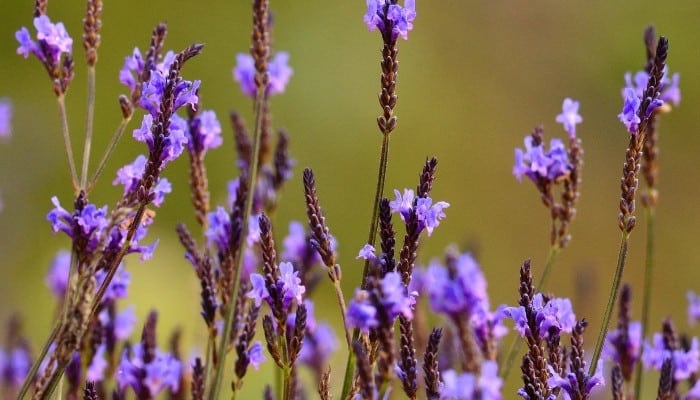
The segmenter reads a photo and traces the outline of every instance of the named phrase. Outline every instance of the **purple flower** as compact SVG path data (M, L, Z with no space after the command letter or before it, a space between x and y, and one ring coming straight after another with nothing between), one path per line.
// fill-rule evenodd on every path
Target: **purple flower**
M229 214L223 207L218 206L216 210L207 214L208 227L205 233L208 245L216 244L220 252L224 252L229 247L229 240L231 233L231 223Z
M545 153L544 144L534 145L532 136L528 136L524 139L525 151L519 148L515 148L515 163L513 169L513 173L518 180L522 182L522 176L525 175L537 184L542 180L555 181L569 173L572 167L568 160L568 155L563 143L560 139L554 138L550 140L550 150Z
M406 41L408 33L413 27L412 23L416 17L415 0L406 0L403 7L397 4L392 4L387 0L367 0L367 11L364 17L364 21L370 31L378 29L383 33L390 30L393 41L400 35ZM388 27L385 23L385 21L389 23Z
M374 246L373 246L369 244L366 244L361 248L356 257L356 259L363 259L372 261L376 261L377 259Z
M489 309L489 301L487 291L487 282L477 263L468 252L458 256L455 264L454 271L450 271L445 267L437 263L432 263L428 269L426 285L432 309L438 313L442 313L454 318L462 314L470 316L485 312Z
M660 98L664 103L671 102L673 105L678 106L680 102L681 96L679 85L679 74L675 72L669 80L668 66L667 65L664 69L663 77L658 88L660 94ZM625 81L625 88L630 88L634 90L636 95L641 99L644 95L649 78L649 74L645 71L638 71L633 75L630 73L626 73L624 77ZM623 90L623 98L625 97L624 88Z
M267 95L275 95L284 92L293 72L292 68L288 66L289 54L285 52L278 52L268 64L268 68L269 80L267 90ZM239 83L242 92L246 95L252 98L256 97L257 87L255 81L256 71L253 58L250 54L240 53L236 57L237 63L233 71L233 77L235 81Z
M299 271L295 271L293 265L288 262L283 262L279 264L280 276L277 285L281 290L283 297L283 306L287 309L291 306L293 302L299 305L302 301L302 296L305 291L305 287L301 284L301 280L298 276Z
M130 274L124 267L123 263L121 263L113 277L105 293L102 301L105 302L110 300L114 300L126 298L128 294L128 288L130 284ZM106 270L100 270L96 272L95 277L97 284L96 289L99 289L107 275Z
M296 265L310 266L314 264L319 263L321 259L317 251L310 245L308 236L305 230L305 225L297 221L292 221L289 225L289 232L283 241L283 246L282 259L288 260ZM335 241L331 240L331 247L335 250Z
M223 140L221 136L222 129L214 111L207 110L196 116L190 129L187 130L188 136L188 147L191 152L204 152L207 150L217 148L222 144Z
M579 106L579 102L573 100L569 98L565 98L563 102L562 109L562 113L556 116L556 122L563 124L564 129L569 135L571 138L576 137L576 125L582 122L583 120L581 116L578 112Z
M466 399L497 400L502 399L501 389L503 384L502 380L498 374L498 367L496 361L486 360L481 367L481 372L478 377L471 373L458 373L452 369L443 372L441 376L443 381L440 387L440 400Z
M381 292L382 296L380 301L392 320L401 314L409 320L413 318L413 308L415 304L415 299L416 293L408 293L406 288L402 282L401 274L397 272L388 272L380 282Z
M175 160L183 151L188 141L185 135L185 131L188 123L174 113L171 118L168 130L170 134L163 138L162 151L160 155L161 167L165 166L169 162ZM143 118L141 127L133 131L133 136L136 140L147 144L150 153L156 151L154 139L152 131L153 121L153 116L146 114Z
M22 384L31 367L32 361L29 352L26 347L20 346L7 351L7 353L0 348L0 380L3 384L3 386L18 387Z
M250 276L251 284L252 288L246 295L248 298L253 299L256 307L260 306L263 300L268 301L270 297L269 293L266 286L264 277L261 275L253 272Z
M0 138L8 138L11 134L12 130L11 126L12 112L12 104L9 99L4 98L0 98Z
M369 301L369 295L366 291L358 289L355 294L355 298L349 303L346 314L346 319L348 327L357 328L363 332L368 333L370 329L378 325L378 320L376 319L377 311L373 304Z
M142 177L145 171L147 159L144 155L140 155L130 164L128 164L118 170L117 175L113 182L113 185L121 184L124 188L123 195L125 196L136 191L140 185ZM152 203L158 208L164 201L165 195L172 192L172 186L166 178L159 178L155 186L151 188Z
M579 399L582 394L586 399L590 395L594 388L598 388L605 385L605 380L603 374L603 361L599 360L597 364L595 374L591 377L586 376L586 382L579 382L575 373L569 372L564 378L560 375L550 366L548 366L550 374L547 384L550 388L561 388L564 400ZM579 393L579 389L583 389L583 393Z
M97 349L87 369L86 373L86 377L87 381L97 382L104 380L104 373L108 365L106 358L105 360L106 344L102 343Z
M688 317L688 321L691 326L696 324L700 319L700 297L692 291L688 291L686 295L688 302L688 307L687 311Z
M136 84L143 71L145 65L145 61L143 58L139 49L135 47L131 56L126 56L123 66L119 73L119 81L128 87L133 92L136 88Z
M692 337L691 346L687 352L681 349L672 351L667 349L664 342L663 336L657 332L653 336L653 344L644 343L644 350L642 354L642 361L645 367L660 370L665 360L671 357L673 362L673 377L678 381L686 379L700 369L700 351L698 337Z
M304 363L316 369L320 369L327 365L332 353L337 349L338 343L334 330L328 324L322 323L317 324L310 330L307 319L307 330L299 356L300 362Z
M26 58L33 53L37 58L43 62L47 62L51 65L57 65L62 53L69 55L72 53L72 40L65 29L63 23L59 22L55 24L50 21L49 16L42 15L34 18L34 26L37 32L36 38L37 42L32 40L28 30L23 27L16 32L15 36L20 45L16 52Z
M65 233L74 240L83 240L87 243L85 250L89 252L94 251L99 243L100 238L108 224L107 217L107 207L98 208L92 204L88 204L81 210L72 215L60 205L58 198L54 196L51 200L55 208L47 214L47 220L51 223L54 233L61 231Z
M164 90L168 83L167 81L168 71L162 71L156 68L151 72L149 81L144 83L142 87L142 95L140 101L140 106L149 112L153 117L157 116L160 110L161 102L164 94ZM177 82L174 88L174 95L173 112L187 104L194 108L198 101L197 92L202 81L196 80L192 82L183 80Z
M111 321L110 312L106 309L102 310L98 315L98 319L103 326L111 326L113 330L115 338L119 340L125 340L129 338L137 321L134 305L132 305L123 310L123 311L115 316L113 321Z
M630 364L635 364L639 357L642 344L642 332L641 321L629 322L626 334L627 340L624 344L625 348L620 349L620 337L622 332L618 329L608 331L603 346L602 353L603 357L612 360L617 363L622 363L624 359ZM621 349L624 354L619 354Z
M623 96L624 100L622 112L618 115L618 119L624 124L629 132L633 134L637 134L638 126L641 121L637 114L641 103L641 98L636 94L634 89L628 87L623 90Z
M123 389L130 385L137 394L143 393L146 389L151 397L155 397L166 388L170 388L170 390L177 391L179 386L182 364L169 353L163 353L156 348L155 357L150 363L145 363L143 359L143 351L141 343L133 345L131 357L126 350L122 356L118 369L116 377L118 387Z
M71 256L69 251L62 250L57 253L52 262L49 272L45 278L45 283L50 289L53 295L58 299L63 299L67 289L69 277Z
M542 293L536 293L531 303L532 311L535 315L535 322L538 330L537 335L546 338L553 334L559 335L562 332L571 333L576 324L576 318L573 312L570 300L565 298L554 298L545 303ZM515 328L519 333L523 337L533 334L530 330L527 321L527 314L525 308L521 306L502 308L503 315L514 320Z
M442 201L433 204L431 198L427 197L421 197L416 199L414 192L410 189L404 189L403 197L399 191L395 189L394 191L396 199L388 203L392 212L399 213L403 221L408 221L414 212L418 222L418 231L427 230L429 237L433 231L439 224L441 219L446 217L443 209L449 207L449 203Z
M252 346L248 350L247 354L250 363L257 372L262 362L266 361L266 358L263 352L263 347L260 341L255 341Z

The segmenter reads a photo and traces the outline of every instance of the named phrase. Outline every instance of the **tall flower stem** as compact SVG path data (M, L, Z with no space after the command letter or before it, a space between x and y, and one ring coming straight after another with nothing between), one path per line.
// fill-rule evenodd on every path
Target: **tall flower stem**
M255 102L255 124L252 157L249 167L248 180L248 188L242 222L242 232L248 232L248 224L249 216L251 215L258 172L258 164L261 142L261 131L263 115L263 105L266 100L265 87L258 87ZM216 369L215 374L209 395L209 400L215 400L219 398L227 352L228 342L232 329L235 312L234 304L230 304L225 321L224 329L219 346L217 359L219 363ZM233 281L231 292L230 299L237 299L243 260L243 250L242 248L237 252L234 267L235 275Z
M51 345L55 340L61 324L61 320L55 322L55 324L49 336L43 346L36 359L32 365L27 375L23 384L18 393L17 400L22 400L26 395L33 381L33 378L37 373L42 362L46 356Z
M75 189L78 187L78 180L72 147L70 137L65 102L65 95L60 93L57 97L58 110L65 150L68 160L72 183Z
M594 376L597 363L601 353L606 334L612 314L612 311L617 300L620 282L626 262L628 249L629 232L622 232L621 240L616 269L614 274L607 305L603 318L590 365L588 373L590 376Z
M388 160L390 137L390 133L388 132L383 134L380 156L378 173L371 220L369 226L369 234L367 243L374 246L377 233L378 222L379 204L383 196ZM370 261L366 260L363 268L362 287L365 288L367 276L369 272Z
M649 318L651 303L651 290L652 286L655 248L655 236L654 232L655 220L655 207L650 205L645 209L647 225L646 235L647 237L645 255L645 270L644 275L643 298L641 322L642 322L642 330L641 337L645 338L649 324ZM640 393L643 379L642 368L642 362L637 362L635 373L635 389L634 393ZM644 348L640 347L640 360Z
M516 336L511 345L509 350L501 373L501 377L504 381L508 379L509 374L513 367L516 355L518 354L522 346L523 342L522 338L520 336ZM539 292L543 290L550 275L556 257L561 249L561 247L555 242L550 248L539 284L536 288L536 292Z
M108 160L111 156L115 149L127 126L131 119L131 115L130 115L123 118L120 123L115 132L109 144L92 177L87 184L85 191L89 193L94 186L96 182L99 178L104 169Z
M87 182L88 169L91 150L94 122L95 100L96 74L94 65L87 68L87 103L86 124L85 141L83 151L82 165L80 179L80 189L85 190Z

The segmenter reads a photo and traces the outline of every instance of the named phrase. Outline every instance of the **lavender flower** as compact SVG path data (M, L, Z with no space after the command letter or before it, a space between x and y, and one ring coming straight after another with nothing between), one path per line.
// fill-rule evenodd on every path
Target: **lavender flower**
M578 112L579 106L579 102L573 100L569 98L565 98L563 102L562 109L562 113L556 116L556 122L563 124L564 129L569 135L572 138L576 137L576 125L582 122L583 120L581 116Z
M245 295L254 301L256 307L260 306L263 300L267 301L271 297L265 283L265 278L261 275L256 273L250 274L251 287L250 291Z
M406 41L408 33L413 27L412 23L416 17L415 0L406 0L403 7L397 4L393 4L388 0L367 0L367 11L364 17L364 21L370 31L378 29L383 33L388 31L391 32L392 40L396 40L399 35ZM385 25L388 21L389 26Z
M12 117L12 104L9 99L4 98L0 98L0 138L7 138L11 135L12 129L11 121Z
M125 85L133 92L136 88L137 83L143 74L146 63L139 49L135 47L131 56L125 57L125 61L122 68L119 73L119 79L121 83ZM173 51L168 51L164 56L161 62L157 63L152 68L164 75L167 74L170 67L175 60L176 56Z
M513 173L520 182L524 175L531 179L537 185L541 180L552 181L556 181L569 173L572 167L568 159L568 155L563 142L559 139L555 138L551 139L549 151L545 152L543 143L534 143L533 136L528 136L524 139L525 151L519 148L515 149L515 163L513 169Z
M652 343L644 342L644 350L642 354L642 361L645 367L660 370L665 360L671 358L673 362L673 378L679 381L686 379L696 372L700 369L700 346L697 338L693 337L689 351L680 349L671 351L667 349L663 335L658 333L654 333Z
M627 73L625 77L626 84L622 91L623 103L623 107L622 112L618 115L618 119L624 124L629 132L633 135L637 133L641 120L639 116L640 112L639 108L642 102L649 78L649 74L644 71L639 71L632 80L631 74ZM669 81L664 72L662 81L659 88L661 95L657 98L653 99L645 111L645 117L649 116L666 102L671 102L678 106L680 99L680 90L678 86L679 77L678 74L674 74L673 81Z
M107 309L102 310L98 315L98 318L102 326L112 326L115 338L119 340L125 340L129 338L136 324L137 320L134 306L129 306L120 313L115 316L112 322L110 314Z
M124 267L124 263L121 263L113 277L103 297L103 302L113 300L126 298L128 294L128 288L131 282L131 275ZM104 270L100 270L95 273L95 278L97 282L97 287L101 286L108 273Z
M392 212L399 213L403 221L408 221L412 212L415 212L419 225L418 232L426 229L429 237L435 228L439 225L441 219L447 217L442 209L449 208L449 203L442 201L436 202L434 205L430 197L420 197L416 199L413 190L409 189L404 189L403 197L398 190L394 190L396 199L388 204Z
M364 290L357 289L354 298L348 305L346 319L348 327L354 327L365 333L368 333L370 329L378 326L377 311L375 307L371 302L369 298L369 293Z
M14 387L19 387L23 382L30 369L32 362L28 350L23 345L6 351L0 348L0 380L3 384L3 386Z
M317 251L311 245L303 224L297 221L292 221L289 225L289 232L283 241L283 247L282 258L296 264L308 266L321 262L321 258ZM335 240L331 238L331 246L334 250L336 246Z
M545 303L545 299L541 293L536 293L532 301L532 305L538 330L536 334L547 339L552 334L559 334L562 332L571 333L576 324L576 320L570 300L566 298L557 298L551 299ZM526 312L523 306L516 307L505 307L502 312L505 316L514 320L515 328L522 338L531 335L530 329L528 326Z
M167 387L176 392L179 387L181 371L181 363L169 353L163 353L156 348L154 359L149 362L144 362L144 351L141 343L137 343L132 348L132 353L130 356L127 349L123 354L119 364L116 379L119 388L123 390L127 387L131 386L137 394L143 393L147 391L151 397L155 397Z
M78 210L72 215L60 205L58 198L54 196L51 200L55 208L47 214L47 220L51 223L54 233L62 231L75 241L86 241L86 246L85 251L90 252L96 250L101 236L108 225L107 217L107 206L99 208L92 204L87 204L82 210Z
M191 125L191 129L186 130L188 138L187 144L190 151L198 152L216 148L220 146L223 142L221 135L222 129L214 111L206 110L197 115Z
M495 361L486 360L482 365L481 373L478 377L471 373L458 373L451 369L444 372L441 375L443 381L440 387L440 400L465 399L498 400L502 399L501 389L503 384L502 380L498 374L498 367Z
M156 69L151 72L149 81L144 83L142 90L142 95L140 101L140 105L154 117L158 115L161 105L161 101L163 97L167 79L167 72ZM197 80L192 82L184 80L179 80L175 86L174 91L174 97L173 112L185 105L189 104L194 110L199 100L197 94L201 81Z
M252 365L255 370L258 370L262 362L266 361L266 358L263 352L263 347L260 341L255 341L249 349L247 354L249 359L250 364Z
M429 266L426 277L427 281L426 285L432 309L437 312L456 318L461 314L470 315L486 312L489 308L489 303L486 280L478 265L468 252L457 257L454 271L450 271L444 266L434 262Z
M86 377L87 381L97 382L103 380L105 371L108 366L107 360L105 358L106 346L103 342L97 349L87 369L86 373Z
M391 321L401 315L410 320L413 318L413 308L415 304L415 292L409 293L403 283L400 273L391 271L387 273L378 284L380 288L379 293L378 304L373 302L369 293L364 290L357 290L355 297L350 303L347 310L347 323L350 327L354 327L368 333L369 329L378 326L377 313L378 315L377 307L381 307Z
M294 304L298 305L302 303L302 296L305 291L305 286L301 284L301 280L298 276L298 271L296 271L291 263L287 262L282 262L279 266L280 276L276 283L276 287L282 295L282 306L288 310ZM267 301L270 305L274 307L271 303L272 299L265 283L265 279L262 275L255 273L251 273L250 278L252 289L245 295L249 298L253 299L256 305L259 306L263 300Z
M147 159L144 155L140 155L130 164L128 164L118 170L117 175L113 182L113 185L121 184L124 188L123 194L125 196L130 193L134 193L140 186L142 177L145 171ZM172 186L166 178L160 177L155 185L151 188L152 204L157 207L161 206L165 199L165 195L172 192Z
M675 106L680 105L681 95L679 84L679 74L675 72L669 80L667 68L665 66L662 80L659 86L660 98L664 103L671 102ZM630 73L626 73L624 77L625 81L625 89L623 89L623 98L626 97L624 90L630 88L634 90L637 97L641 98L644 94L650 75L645 71L638 71L633 75Z
M45 283L50 289L53 295L58 299L63 299L67 289L69 277L71 256L70 252L63 250L57 253L52 262L49 272L45 278Z
M165 166L169 162L175 160L183 151L188 140L185 134L187 127L187 122L175 114L171 118L168 130L170 134L163 138L163 150L160 155L161 167ZM136 140L147 144L150 153L156 150L152 131L153 123L153 116L147 113L143 118L141 127L133 131L133 136Z
M550 374L547 384L551 389L558 388L564 389L561 391L564 400L579 399L581 395L587 396L585 398L592 393L594 389L599 388L605 385L604 373L602 360L599 360L597 364L595 374L591 377L587 377L586 382L579 382L575 372L570 372L566 374L566 377L563 377L550 366L548 366ZM583 393L579 393L579 388L583 388Z
M690 325L695 325L700 319L700 297L692 291L688 291L686 295L688 302L688 307L687 311L688 317L688 321Z
M34 18L33 24L37 32L36 38L37 42L33 41L27 28L23 27L16 32L15 36L20 45L17 49L17 54L21 54L24 58L28 58L30 54L34 54L40 61L53 65L57 65L62 54L71 55L73 42L66 30L63 23L59 22L55 24L51 22L48 16L43 15Z
M623 360L631 365L635 364L639 358L642 344L642 331L641 322L636 321L628 323L628 328L625 334L627 338L624 354L621 354L617 344L622 333L619 329L611 330L607 333L602 351L603 358L607 358L619 364L622 364Z
M267 89L267 94L271 96L276 94L283 93L293 73L292 68L288 66L289 54L285 52L278 52L268 64L269 83ZM249 97L254 98L256 94L257 88L255 81L255 77L256 71L253 57L249 54L244 53L240 53L236 56L237 64L233 71L233 77L235 81L239 83L242 92Z

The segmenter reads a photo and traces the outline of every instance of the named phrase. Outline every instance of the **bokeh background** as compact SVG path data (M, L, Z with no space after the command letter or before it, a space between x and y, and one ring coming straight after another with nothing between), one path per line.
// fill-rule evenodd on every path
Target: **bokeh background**
M544 124L547 137L565 135L554 121L566 96L579 100L584 121L578 130L585 149L582 195L570 245L558 258L549 286L558 295L571 297L578 315L590 320L589 346L595 341L618 251L617 209L621 168L628 135L616 118L622 104L620 94L624 73L644 66L643 29L650 23L670 39L669 69L681 73L682 105L661 121L661 165L657 236L657 272L653 291L652 322L669 315L685 330L685 290L700 289L700 267L697 169L700 140L698 129L700 2L689 0L660 5L654 1L524 2L502 1L418 1L415 28L400 45L398 127L392 140L387 189L413 187L425 157L434 155L441 160L432 198L449 202L448 217L431 238L421 241L420 261L440 256L449 244L475 249L488 281L492 305L516 302L517 271L523 259L532 258L536 274L543 264L548 248L548 215L530 182L518 183L511 174L513 151L536 124ZM294 75L284 95L273 98L274 124L291 132L291 154L296 160L295 176L285 188L276 223L279 237L290 221L305 217L301 183L301 168L313 167L327 220L338 241L346 296L353 294L362 264L354 258L366 238L381 140L376 127L380 40L377 33L369 33L362 21L365 2L306 0L302 2L271 2L275 13L274 48L290 52ZM31 27L32 1L0 0L0 95L14 102L13 136L0 144L0 185L4 206L0 220L0 322L19 311L25 318L26 331L37 346L49 330L54 302L43 280L55 251L69 246L65 236L53 236L45 219L53 194L69 205L71 191L54 98L45 72L37 61L16 56L14 32L22 26ZM234 176L235 157L226 116L234 108L252 121L251 102L241 94L231 75L236 53L248 51L251 20L248 1L123 1L105 3L99 60L94 165L120 120L117 96L125 91L116 78L125 56L136 46L145 48L154 24L165 20L170 28L165 48L178 50L193 42L205 42L205 52L187 65L184 76L203 80L200 94L205 108L215 110L224 124L225 146L208 154L208 166L214 205L225 201L225 183ZM165 171L175 188L162 208L149 237L161 239L153 261L128 261L132 282L130 300L141 317L154 307L160 311L159 328L163 337L179 325L194 352L203 348L205 332L198 309L198 285L173 232L177 221L195 226L187 188L186 160L181 159ZM76 154L80 154L85 113L85 67L80 39L84 1L48 2L51 19L64 22L75 40L77 71L66 101ZM91 198L96 204L114 204L121 191L110 184L116 170L144 150L126 134ZM641 294L645 224L641 222L632 237L625 279ZM318 318L340 324L329 285L316 291ZM252 375L246 388L256 397L268 375ZM345 351L338 351L333 382L339 388ZM128 132L139 125L136 117Z

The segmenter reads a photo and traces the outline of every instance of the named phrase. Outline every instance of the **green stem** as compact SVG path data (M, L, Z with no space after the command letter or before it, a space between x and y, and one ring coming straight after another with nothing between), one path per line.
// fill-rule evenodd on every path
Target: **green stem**
M95 172L87 185L86 190L89 193L92 188L103 171L106 164L115 149L117 144L131 119L131 116L127 117L128 118L123 118L120 124L112 137L111 141L97 167Z
M239 284L242 266L244 247L244 240L236 255L235 266L235 275L233 280L228 313L226 317L223 335L221 339L218 351L218 359L219 363L216 369L212 387L209 397L210 400L215 400L219 398L219 394L223 377L224 367L227 353L228 339L231 333L235 312L235 302L238 296ZM261 139L261 133L263 114L263 105L266 100L265 88L259 87L257 91L255 102L255 119L254 140L252 154L252 159L249 165L248 184L248 188L242 222L242 232L248 232L248 219L251 214L255 190L255 185L257 181L258 167Z
M341 312L346 340L348 348L348 351L352 351L352 345L351 336L349 331L347 327L346 308L344 297L340 283L340 281L336 275L334 282L334 286L339 307Z
M622 232L622 234L617 264L611 287L605 312L596 343L592 359L589 368L588 374L591 376L595 373L597 362L600 356L603 345L614 306L617 300L620 282L626 262L628 249L629 233Z
M654 206L649 206L645 208L647 227L646 235L647 235L646 245L644 283L642 313L642 339L646 336L649 324L649 317L651 305L651 293L653 278L653 274L655 247L655 237L654 233L655 219L655 210ZM635 375L635 393L640 393L643 379L642 368L642 363L638 361L636 366ZM643 352L643 345L640 349L639 360Z
M513 341L508 352L501 374L501 378L506 381L514 364L515 357L519 352L522 346L523 342L522 338L520 336L516 336ZM541 292L545 287L547 280L550 275L554 261L561 248L554 243L550 248L546 261L544 269L538 285L536 288L536 292Z
M377 232L378 222L379 203L382 200L388 162L388 157L390 138L390 132L383 135L381 148L378 174L374 200L373 210L369 228L368 244L374 245ZM352 343L350 340L349 345L348 354L342 392L341 399L345 399L350 392L355 370L355 356L352 350ZM362 288L366 287L366 281L369 270L369 260L366 260L363 269ZM359 337L359 330L354 328L352 338L356 341Z
M47 353L51 345L55 339L62 321L58 320L56 323L48 338L44 344L41 350L28 373L22 386L19 391L17 399L22 400L26 395L37 373L39 368Z
M65 102L65 98L63 94L60 94L57 98L59 116L66 154L67 155L71 178L74 187L77 187L78 180L70 138Z
M85 190L87 182L87 178L92 139L93 131L95 104L95 67L94 66L88 66L87 73L87 103L86 126L86 132L83 153L82 166L80 178L80 188Z

